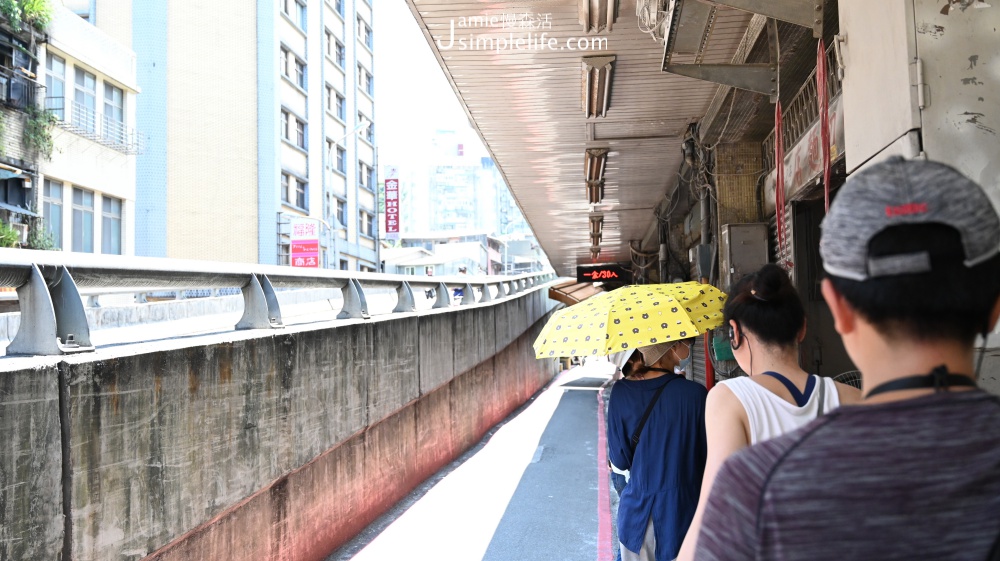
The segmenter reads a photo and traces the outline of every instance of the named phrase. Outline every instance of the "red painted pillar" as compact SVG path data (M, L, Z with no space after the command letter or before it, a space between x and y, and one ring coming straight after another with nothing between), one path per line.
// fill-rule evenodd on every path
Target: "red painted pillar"
M705 387L710 390L714 387L714 367L712 362L710 353L711 351L710 347L711 331L707 331L704 336L705 358Z

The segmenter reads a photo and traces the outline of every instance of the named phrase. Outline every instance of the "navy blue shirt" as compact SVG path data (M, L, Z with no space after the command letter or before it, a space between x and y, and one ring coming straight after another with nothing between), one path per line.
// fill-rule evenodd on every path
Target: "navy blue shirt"
M707 390L700 385L673 374L666 374L656 378L644 380L623 379L614 384L608 407L608 439L610 459L617 468L630 469L630 479L620 498L618 514L618 539L631 551L638 552L641 548L648 520L652 516L656 540L655 559L667 561L675 558L697 507L707 450L705 427L705 406ZM655 391L667 382L643 429L633 458L630 452L630 441Z

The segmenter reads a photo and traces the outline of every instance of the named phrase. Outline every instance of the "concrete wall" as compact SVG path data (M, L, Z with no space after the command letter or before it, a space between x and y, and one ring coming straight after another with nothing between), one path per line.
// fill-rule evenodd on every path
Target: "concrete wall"
M59 370L52 364L0 374L0 465L0 560L58 559L63 546L62 445L60 433L59 388Z
M534 360L531 345L551 305L540 289L504 302L320 327L233 333L209 343L196 339L140 353L124 348L113 354L68 356L50 366L0 373L0 427L7 436L0 451L0 559L70 559L82 561L113 559L200 560L253 559L320 560L473 443L554 376L555 362ZM64 496L69 505L66 531L62 517Z

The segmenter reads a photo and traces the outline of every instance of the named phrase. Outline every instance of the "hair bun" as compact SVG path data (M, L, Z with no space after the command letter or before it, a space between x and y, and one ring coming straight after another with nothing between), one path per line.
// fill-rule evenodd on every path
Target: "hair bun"
M779 266L772 264L767 264L758 271L751 285L751 294L758 300L768 302L780 298L781 294L789 289L793 289L791 282L786 272Z

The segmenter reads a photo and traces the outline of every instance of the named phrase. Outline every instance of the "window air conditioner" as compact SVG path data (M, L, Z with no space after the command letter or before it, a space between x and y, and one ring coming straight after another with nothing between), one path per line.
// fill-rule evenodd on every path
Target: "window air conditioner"
M28 226L29 225L25 224L14 223L10 225L18 232L19 236L19 240L22 244L27 242L28 236Z

